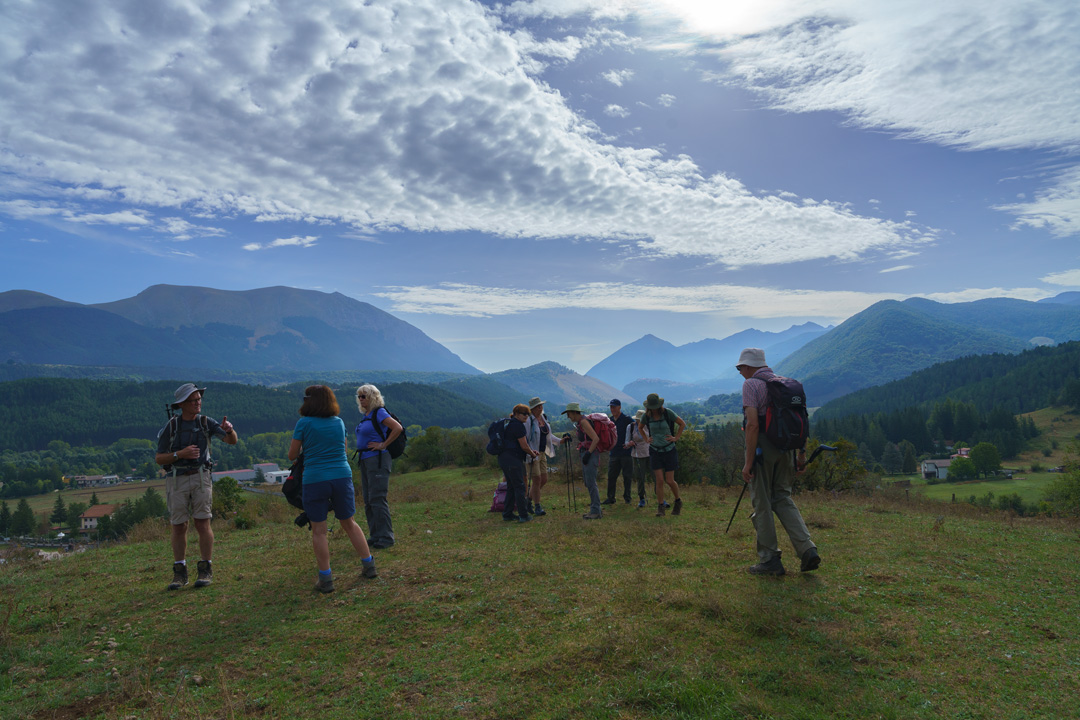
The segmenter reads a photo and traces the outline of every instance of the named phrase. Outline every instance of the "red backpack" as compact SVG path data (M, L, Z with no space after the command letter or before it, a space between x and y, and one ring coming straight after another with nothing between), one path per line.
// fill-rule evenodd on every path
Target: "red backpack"
M613 449L616 444L616 428L614 422L604 413L597 412L583 416L589 420L598 438L598 444L595 450L597 452L607 452ZM589 441L585 439L580 447L586 449L588 448ZM579 438L587 438L579 427Z

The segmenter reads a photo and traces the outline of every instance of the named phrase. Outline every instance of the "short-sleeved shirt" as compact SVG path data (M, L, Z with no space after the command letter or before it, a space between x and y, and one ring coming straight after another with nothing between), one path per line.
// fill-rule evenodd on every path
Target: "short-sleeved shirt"
M675 443L667 440L667 436L675 434L675 426L678 416L671 410L667 408L662 408L660 418L655 420L647 410L641 421L647 428L650 438L650 449L656 452L665 452L675 447Z
M226 434L217 421L209 417L205 417L209 437L204 432L200 418L204 417L200 415L190 421L186 421L181 417L176 417L176 438L178 442L173 442L174 436L171 430L175 423L171 420L159 431L158 438L157 453L171 453L192 445L197 445L200 450L199 460L187 459L178 459L175 463L171 463L174 467L181 468L197 467L208 462L210 458L210 438L214 436L224 437Z
M293 434L293 439L299 440L303 446L304 460L303 484L334 480L353 476L348 463L346 441L346 429L340 417L302 417L296 424Z
M763 366L756 371L752 377L745 380L742 387L742 407L755 407L759 416L765 415L768 403L768 393L765 378L774 377L775 373L767 366Z
M389 436L390 430L381 423L390 416L389 412L382 406L365 415L357 427L356 432L357 448L361 451L361 458L377 457L380 451L368 449L368 444L372 442L380 443L384 441L384 436ZM377 422L382 428L375 428ZM384 450L380 452L388 452Z
M505 427L503 435L503 443L500 458L510 458L521 461L524 461L526 454L520 445L519 439L526 437L525 424L515 418L510 418Z

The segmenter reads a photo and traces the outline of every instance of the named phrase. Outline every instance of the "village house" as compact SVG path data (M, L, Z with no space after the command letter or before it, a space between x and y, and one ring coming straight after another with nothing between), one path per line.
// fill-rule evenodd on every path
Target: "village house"
M90 507L83 513L79 517L80 524L79 529L79 534L85 537L97 529L100 519L107 516L111 517L115 511L117 506L110 504L99 504Z
M949 465L952 463L952 457L947 459L927 459L922 461L921 470L923 478L928 479L947 479Z
M109 475L76 475L71 478L74 483L76 488L92 488L110 486L118 484L120 480L119 476L115 474Z

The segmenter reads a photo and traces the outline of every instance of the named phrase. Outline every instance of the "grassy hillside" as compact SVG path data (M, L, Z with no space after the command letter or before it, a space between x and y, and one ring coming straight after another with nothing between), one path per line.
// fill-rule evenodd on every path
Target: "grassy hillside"
M1077 555L1076 525L979 515L972 509L889 499L806 496L798 498L824 559L820 571L802 576L790 559L788 577L761 579L742 572L754 553L746 501L729 535L722 532L736 497L732 490L686 487L683 516L660 518L626 505L615 505L601 522L586 522L567 512L564 484L550 487L550 515L520 527L486 512L495 477L445 470L394 478L390 499L400 543L377 556L380 578L362 582L340 531L332 535L331 550L339 591L326 597L312 593L313 565L308 533L289 524L292 513L270 497L256 528L237 530L218 525L214 586L168 593L169 558L164 530L141 532L137 541L46 563L19 555L0 566L0 705L10 717L103 718L273 718L296 717L426 718L1050 718L1076 705L1078 656L1075 601L1080 583L1068 558Z

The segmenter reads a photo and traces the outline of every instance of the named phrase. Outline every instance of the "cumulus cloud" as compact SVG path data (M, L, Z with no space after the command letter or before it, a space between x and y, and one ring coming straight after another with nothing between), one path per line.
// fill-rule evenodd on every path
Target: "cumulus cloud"
M633 77L635 71L628 69L624 69L622 70L612 70L602 73L601 77L610 83L618 87L621 87L628 80Z
M628 117L630 114L629 110L617 104L608 104L604 111L608 116L622 118Z
M848 260L876 251L918 246L934 237L920 226L858 216L846 207L825 202L808 204L754 193L733 178L705 173L688 157L610 144L561 95L531 74L539 44L505 29L500 19L468 0L395 0L366 4L335 0L314 4L216 3L198 7L184 2L133 3L116 0L64 3L11 0L0 8L0 170L35 186L35 192L50 198L81 190L109 195L125 206L131 223L150 222L145 212L180 209L206 219L240 214L262 221L341 222L366 233L398 228L416 231L477 231L510 237L573 238L624 243L647 254L696 256L737 266L829 257ZM629 4L594 3L584 9L596 17L628 12ZM544 12L576 12L577 3L545 2ZM82 222L109 222L87 211Z
M676 100L675 96L670 94L664 93L657 98L657 102L664 107L671 107Z
M293 246L306 248L314 245L319 238L316 236L295 236L290 238L280 238L266 244L254 242L243 245L243 250L254 251L272 248Z

